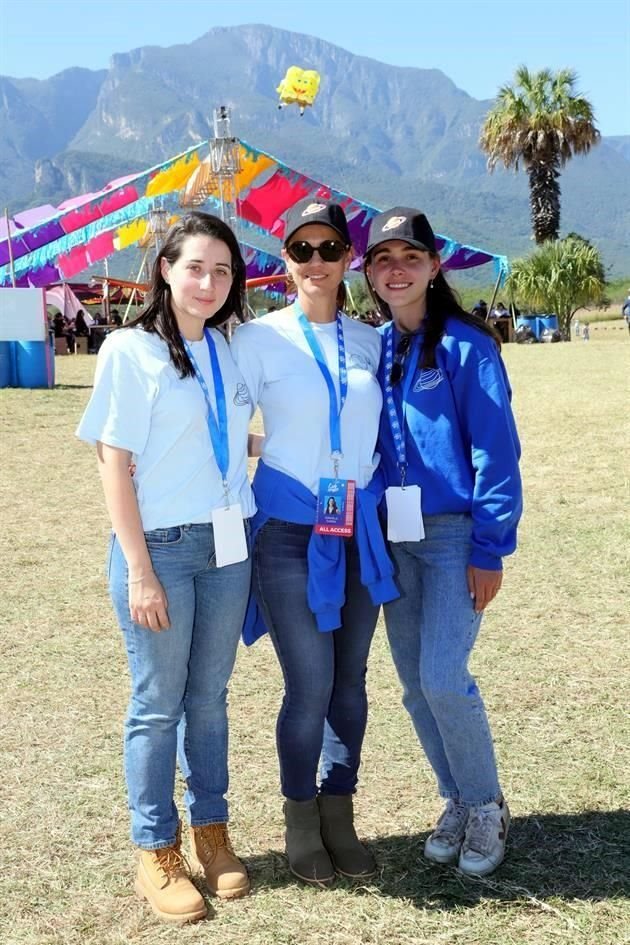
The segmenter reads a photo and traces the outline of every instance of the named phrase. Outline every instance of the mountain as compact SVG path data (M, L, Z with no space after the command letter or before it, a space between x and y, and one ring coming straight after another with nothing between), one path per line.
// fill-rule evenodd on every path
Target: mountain
M512 255L527 252L531 246L527 182L525 173L488 172L477 143L481 123L491 103L474 100L438 70L394 67L357 55L318 39L265 26L214 28L189 45L145 47L113 55L109 70L69 69L47 80L0 78L0 197L15 211L29 204L52 202L101 186L113 177L145 168L213 135L212 110L219 104L231 105L233 133L306 173L376 205L408 202L425 208L437 230L469 243ZM598 244L614 273L627 273L630 254L630 136L606 139L586 157L574 159L562 174L562 232L576 231ZM301 119L294 107L278 111L275 87L291 64L317 69L323 77L316 104Z

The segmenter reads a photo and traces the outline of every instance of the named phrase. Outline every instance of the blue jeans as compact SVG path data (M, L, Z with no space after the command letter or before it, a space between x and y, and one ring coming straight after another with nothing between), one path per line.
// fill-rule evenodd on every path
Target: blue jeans
M357 783L361 751L367 720L366 674L368 653L380 609L373 605L368 591L360 582L358 551L354 541L346 541L347 568L346 603L342 611L342 627L332 632L320 632L307 602L307 548L313 527L270 519L257 535L254 553L254 588L284 676L285 692L276 727L282 794L298 802L316 797L318 766L320 762L320 792L341 795L353 793Z
M468 669L468 661L480 627L481 615L476 614L467 588L466 569L469 562L472 522L468 515L453 514L427 517L425 521L425 539L419 542L390 543L390 552L395 563L401 596L384 607L386 627L393 658L403 689L403 703L410 715L419 739L437 778L440 794L473 807L496 800L500 794L493 745L485 708L475 681Z
M191 825L227 822L228 761L227 684L232 671L250 587L251 559L219 569L215 564L213 528L208 524L178 526L144 533L154 569L166 593L170 629L156 632L132 623L128 603L127 565L118 540L112 535L109 564L110 593L126 646L131 679L131 695L125 728L124 751L132 840L139 848L154 849L171 845L176 839L179 817L173 798L177 755L187 783L185 801Z

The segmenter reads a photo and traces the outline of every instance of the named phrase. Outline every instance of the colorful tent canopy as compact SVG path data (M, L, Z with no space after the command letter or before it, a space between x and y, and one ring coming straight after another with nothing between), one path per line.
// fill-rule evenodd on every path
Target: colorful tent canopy
M15 275L23 283L40 286L62 279L69 279L92 264L137 241L144 233L149 212L155 205L156 199L181 189L200 162L198 153L207 143L202 143L168 161L142 172L112 181L101 192L82 195L60 205L53 214L46 213L35 224L20 227L21 214L14 218L16 233L11 239ZM9 246L6 238L0 242L0 284L10 284ZM133 226L140 218L144 218L144 226Z
M142 239L146 232L149 211L164 197L183 191L182 204L193 194L205 174L204 187L207 193L207 159L200 161L200 151L208 146L206 141L175 157L140 173L113 180L99 193L85 194L65 202L57 208L47 206L17 214L9 228L15 275L19 285L45 286L62 279L69 279L96 262ZM337 199L345 208L357 256L355 267L359 265L366 244L369 222L378 209L293 170L272 156L241 141L240 146L241 170L237 177L238 217L250 224L250 229L281 239L284 227L283 214L295 202L305 196ZM493 263L497 274L506 272L509 266L505 257L463 244L440 234L435 234L445 269L463 269ZM250 257L251 277L276 273L279 258L264 253ZM0 285L11 284L9 242L5 224L0 233ZM209 203L216 205L218 194L210 189Z
M344 206L357 258L355 266L359 267L366 246L370 220L378 213L379 209L321 183L288 167L267 153L241 140L240 145L241 172L237 175L236 188L238 195L238 216L268 234L282 239L284 231L284 215L287 209L303 197L309 196L336 199ZM459 270L492 263L497 274L508 272L509 264L505 256L466 245L441 234L435 234L444 269ZM218 198L218 191L208 187L208 172L209 158L206 158L190 177L184 192L183 203L202 189L213 198Z

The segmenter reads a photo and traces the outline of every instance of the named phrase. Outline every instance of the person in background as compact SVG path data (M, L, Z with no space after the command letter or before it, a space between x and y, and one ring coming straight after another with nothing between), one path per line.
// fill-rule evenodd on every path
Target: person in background
M425 845L425 857L439 863L457 863L462 873L479 876L491 873L503 860L510 816L499 782L491 734L484 704L468 664L484 611L502 587L502 558L514 551L522 503L519 463L520 447L510 403L511 391L495 333L483 320L464 311L442 274L433 230L425 215L415 208L396 207L375 217L370 226L365 269L372 295L387 322L382 330L383 350L379 375L384 401L379 440L386 494L388 536L401 597L384 604L387 635L403 689L403 699L447 805Z
M376 509L383 490L371 491L378 458L375 450L382 400L376 377L381 341L376 331L342 313L345 295L343 279L352 257L350 232L342 207L333 201L307 197L288 211L282 255L297 292L296 304L240 326L231 345L255 407L261 408L266 436L253 484L257 505L253 584L261 619L256 626L254 614L245 629L246 643L268 629L284 676L285 690L276 730L286 830L286 848L291 872L305 882L329 886L336 873L364 882L377 868L371 852L359 841L354 827L353 796L356 789L368 708L366 690L367 658L381 603L397 595ZM328 493L340 495L356 487L353 537L318 533L316 519Z
M629 291L626 299L622 306L622 316L626 323L627 327L630 333L630 291Z
M66 324L63 316L61 312L57 312L54 317L53 322L53 328L55 337L58 338L64 337L66 332Z
M177 748L187 787L185 802L190 826L191 864L204 875L210 892L225 899L243 896L250 890L247 872L232 850L227 828L228 749L227 690L245 613L251 577L247 538L255 506L247 475L248 400L241 375L217 326L234 314L242 319L245 290L245 266L236 238L223 220L197 211L181 217L170 229L155 262L145 308L134 322L108 335L99 352L93 393L76 434L96 446L99 468L112 525L108 570L111 597L127 651L132 694L125 729L125 764L132 840L139 852L135 889L165 921L184 923L205 917L207 911L203 897L189 879L181 848L181 825L174 799Z
M70 319L65 324L65 334L67 341L69 353L76 354L76 342L75 319Z
M488 309L486 301L481 299L472 307L472 314L476 315L480 319L486 320L488 316Z
M83 337L89 336L89 328L85 320L83 310L79 310L76 315L74 329L75 335Z

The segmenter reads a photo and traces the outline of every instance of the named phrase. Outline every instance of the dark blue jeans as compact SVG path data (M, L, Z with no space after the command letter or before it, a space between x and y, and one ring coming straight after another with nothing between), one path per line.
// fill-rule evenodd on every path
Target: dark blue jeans
M347 564L346 602L342 612L342 627L333 632L320 632L307 602L307 549L312 527L270 519L258 534L254 555L254 586L284 677L285 691L276 729L282 792L285 797L299 801L312 799L317 793L318 764L321 758L319 790L323 793L342 795L353 793L357 783L361 751L367 720L366 674L368 653L380 609L372 604L368 590L361 584L358 553L353 539L346 542Z

